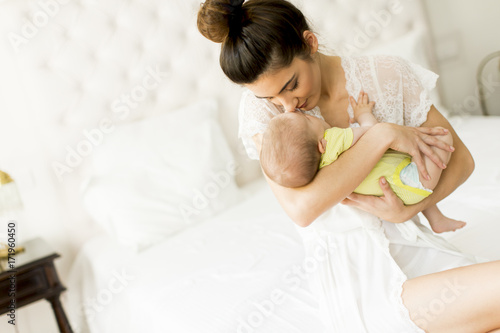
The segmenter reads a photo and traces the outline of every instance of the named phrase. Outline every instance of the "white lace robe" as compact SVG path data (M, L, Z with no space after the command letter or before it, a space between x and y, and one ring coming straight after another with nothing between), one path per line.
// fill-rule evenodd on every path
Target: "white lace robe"
M346 75L346 89L351 96L357 97L362 89L367 93L370 99L376 101L373 113L379 122L387 122L416 127L425 122L428 110L432 104L429 93L435 86L438 75L415 64L409 62L399 57L389 56L363 56L361 57L342 57L342 66ZM270 119L284 110L268 101L256 98L250 91L245 91L241 103L239 117L240 124L239 135L243 142L251 159L258 159L252 139L254 135L264 131ZM306 113L322 118L320 110L316 107ZM353 108L349 104L348 111L349 115L353 117Z
M401 299L402 285L408 278L474 263L477 259L460 253L447 242L419 223L418 218L399 224L390 223L355 208L336 204L306 228L296 228L303 238L306 255L304 263L309 265L309 281L319 303L319 310L327 332L386 333L416 332L423 333L426 324L425 317L417 317L413 323ZM356 98L362 88L376 102L373 112L378 121L410 126L420 126L425 121L432 102L428 93L434 88L438 75L398 57L388 56L361 56L357 57L342 57L342 65L346 75L346 86L348 93ZM247 90L243 95L239 113L240 128L239 133L250 158L259 159L252 137L264 131L270 119L284 110L266 100L258 99ZM306 113L322 118L320 111L317 107ZM352 118L353 112L350 105L348 111Z

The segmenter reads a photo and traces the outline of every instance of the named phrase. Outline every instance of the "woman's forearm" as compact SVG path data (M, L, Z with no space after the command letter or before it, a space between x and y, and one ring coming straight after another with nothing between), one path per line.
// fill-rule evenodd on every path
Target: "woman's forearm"
M429 127L441 126L447 128L453 136L455 150L452 154L447 167L442 173L441 177L438 184L431 195L419 203L411 206L407 206L405 214L401 217L401 221L392 221L395 222L404 222L417 214L421 211L437 203L449 195L459 186L466 181L474 169L474 161L468 149L460 139L448 121L432 106L429 112L427 120L422 126Z
M300 188L285 188L267 179L274 194L285 211L298 226L307 226L328 209L337 204L350 194L366 177L385 152L390 147L392 139L388 132L387 124L376 124L362 136L356 144L344 153L333 163L321 169L310 184Z

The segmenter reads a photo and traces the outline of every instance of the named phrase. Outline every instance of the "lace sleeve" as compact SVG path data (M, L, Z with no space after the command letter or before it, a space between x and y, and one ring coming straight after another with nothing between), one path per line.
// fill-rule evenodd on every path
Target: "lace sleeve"
M430 97L430 91L435 88L438 75L418 65L399 57L387 57L381 56L376 59L375 63L379 86L385 98L386 106L389 111L393 113L395 118L399 118L404 125L416 127L420 126L426 121L428 112L433 103Z
M401 125L419 127L426 121L428 111L433 103L430 97L430 91L435 87L438 75L416 64L410 62L400 57L379 55L381 56L365 56L357 58L343 59L347 82L346 86L350 95L357 97L361 89L367 92L370 99L376 102L373 112L378 121L395 123ZM348 111L352 117L352 110L350 105Z
M258 151L253 140L253 137L258 134L262 134L266 129L269 122L274 116L284 112L282 108L272 103L265 99L260 99L248 90L245 90L242 95L240 104L238 117L239 119L239 131L238 135L242 141L249 158L256 160L259 159ZM318 107L304 113L310 114L319 118L323 119Z
M403 84L404 121L405 125L416 127L420 126L426 121L428 112L433 103L429 93L435 88L438 76L437 74L418 65L405 60L401 58L401 72Z

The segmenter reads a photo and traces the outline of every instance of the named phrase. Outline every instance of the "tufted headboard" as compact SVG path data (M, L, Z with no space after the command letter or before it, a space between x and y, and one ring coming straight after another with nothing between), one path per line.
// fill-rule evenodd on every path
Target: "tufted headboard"
M209 42L197 32L195 21L200 0L181 0L169 1L147 0L99 1L87 0L11 1L0 3L1 19L4 23L2 47L8 54L0 64L3 74L2 81L15 83L2 92L9 91L0 101L3 107L9 98L10 103L24 119L36 120L37 127L45 129L37 134L37 141L44 144L48 160L59 160L65 156L65 146L77 143L86 128L92 128L126 101L126 95L137 95L138 103L134 103L125 121L131 121L157 113L167 112L199 99L215 97L220 101L223 114L220 119L226 134L234 149L238 150L236 120L240 88L226 80L218 65L219 45ZM350 53L364 53L377 46L405 35L412 31L425 29L426 22L419 0L337 1L313 1L293 0L311 21L314 30L319 33L321 43L327 52ZM158 87L138 93L137 87L151 71L161 77ZM426 52L432 68L432 53Z
M220 69L218 59L220 46L205 39L197 32L195 16L202 0L44 0L0 0L0 50L0 166L18 180L24 196L32 210L29 214L51 228L71 219L74 227L87 225L88 221L80 207L78 189L86 171L86 160L80 161L66 173L62 181L54 171L54 162L64 161L72 147L76 147L88 131L98 126L106 118L113 117L113 109L129 106L125 122L173 110L197 100L215 97L220 105L220 122L237 160L244 167L238 177L240 185L261 175L257 162L249 162L237 138L237 112L241 89L227 80ZM435 69L424 12L420 0L293 0L310 20L314 30L319 33L324 52L359 53L384 50L386 44L417 32L420 37L418 51L425 66ZM48 237L57 239L57 233Z

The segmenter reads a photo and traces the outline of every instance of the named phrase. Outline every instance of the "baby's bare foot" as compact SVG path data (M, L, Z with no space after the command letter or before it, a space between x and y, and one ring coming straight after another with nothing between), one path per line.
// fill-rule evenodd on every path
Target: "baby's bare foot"
M454 231L458 229L463 228L466 224L465 222L456 220L443 216L439 220L431 222L430 223L432 230L436 233L441 233L450 231Z

